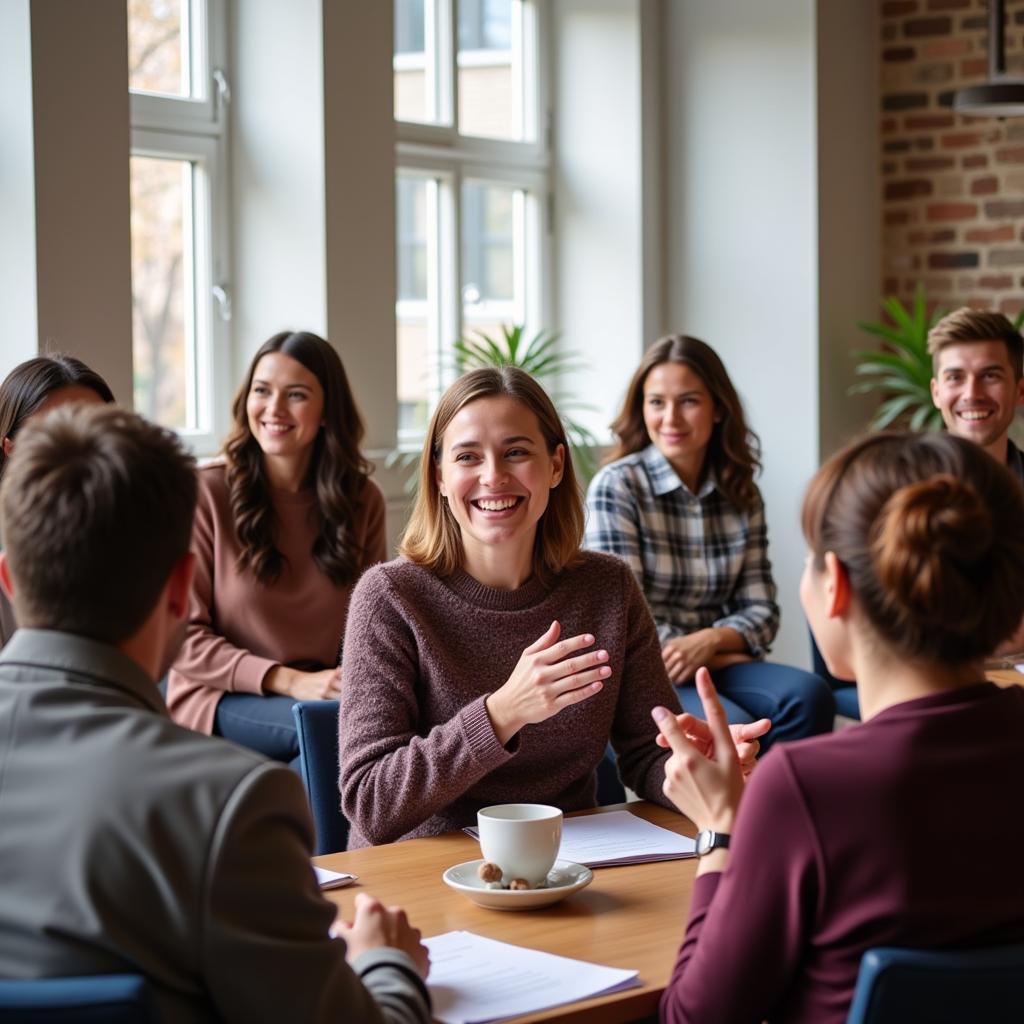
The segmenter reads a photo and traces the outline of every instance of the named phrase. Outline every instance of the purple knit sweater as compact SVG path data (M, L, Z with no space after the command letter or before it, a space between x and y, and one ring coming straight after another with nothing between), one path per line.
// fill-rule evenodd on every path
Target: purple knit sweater
M562 572L550 589L533 578L515 592L489 589L461 570L445 579L402 558L367 570L353 593L345 636L340 719L340 783L343 809L351 823L350 848L445 832L475 823L477 810L493 803L526 801L557 805L567 811L594 806L596 771L610 737L624 782L641 796L669 806L661 790L667 753L656 745L650 709L658 703L677 711L679 705L665 672L653 620L629 567L616 557L585 551L580 566ZM484 701L509 678L524 649L545 632L555 618L561 623L563 639L589 631L597 638L593 649L607 649L612 672L601 692L539 724L525 726L504 748L496 738Z

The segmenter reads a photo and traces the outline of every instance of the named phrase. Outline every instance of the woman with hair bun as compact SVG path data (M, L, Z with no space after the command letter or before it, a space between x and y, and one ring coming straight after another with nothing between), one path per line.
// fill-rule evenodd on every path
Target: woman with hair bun
M0 384L0 479L13 450L17 434L27 421L36 416L43 415L62 405L70 403L98 404L114 402L114 397L105 380L82 361L70 355L55 353L30 359L17 365ZM6 644L16 628L12 604L0 588L0 649Z
M779 628L779 612L769 558L764 503L754 478L761 465L758 435L748 427L739 397L718 354L704 342L683 334L661 338L648 349L628 386L623 407L611 428L619 441L588 489L586 546L624 558L638 580L656 621L663 661L685 711L699 715L702 707L692 683L698 667L714 670L730 722L749 722L762 717L772 720L772 728L761 744L764 752L774 743L832 730L836 707L826 681L805 670L763 660Z
M336 697L339 689L338 640L344 629L350 593L362 570L385 557L385 508L382 493L369 478L370 467L358 449L364 430L340 357L328 342L313 333L284 331L268 339L256 353L233 404L234 428L225 443L223 459L201 468L193 547L197 562L186 638L169 677L168 708L177 722L198 731L222 736L297 767L298 743L291 708L296 701Z
M661 1006L663 1021L846 1021L862 954L870 947L962 948L1024 941L1024 889L1019 882L1024 829L1016 810L1024 784L1024 688L985 682L983 658L1016 628L1024 612L1024 493L1009 472L974 443L949 435L878 434L857 441L825 463L809 486L803 505L803 528L810 550L801 585L802 603L825 661L836 676L856 678L864 723L779 747L744 788L725 730L724 713L705 669L696 681L716 745L710 758L693 748L664 709L654 709L662 744L672 749L664 790L710 837L698 867L687 932Z

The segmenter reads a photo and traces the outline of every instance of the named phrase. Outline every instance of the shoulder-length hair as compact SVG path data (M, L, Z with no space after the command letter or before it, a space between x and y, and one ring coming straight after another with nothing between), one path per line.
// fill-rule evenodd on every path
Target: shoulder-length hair
M73 356L57 353L27 360L14 368L0 385L0 443L5 439L13 440L25 421L34 414L51 394L65 387L74 386L89 388L105 403L114 403L114 396L105 380L82 361ZM2 475L7 459L0 444L0 475Z
M714 425L706 456L707 463L714 471L719 487L729 502L741 509L749 509L758 499L753 475L761 469L759 437L748 427L741 401L720 358L712 348L701 340L685 335L669 335L655 342L646 352L628 386L623 406L610 428L619 440L606 459L606 463L642 450L651 443L643 417L644 386L648 375L655 367L664 363L677 363L688 367L699 376L709 391L719 418Z
M268 339L257 351L233 403L234 426L224 445L227 481L235 527L241 548L237 563L239 570L249 568L260 583L268 586L277 580L284 566L284 557L273 541L274 516L262 451L250 429L246 405L256 367L264 355L278 352L296 360L318 379L324 394L323 426L316 437L306 485L313 487L322 525L310 551L315 564L336 586L356 580L359 572L360 555L354 531L354 513L372 468L359 449L365 430L338 352L322 338L310 332L283 331Z
M420 462L418 489L413 511L399 548L405 557L442 575L449 575L462 565L464 557L460 528L439 490L436 471L441 459L444 434L455 415L466 405L485 398L508 397L520 403L536 416L548 453L553 455L560 444L564 451L564 466L561 482L551 490L547 507L538 524L534 550L533 567L538 579L547 584L562 570L575 564L580 556L584 519L582 499L565 430L551 400L537 381L519 368L507 367L474 369L456 380L443 395L432 417Z

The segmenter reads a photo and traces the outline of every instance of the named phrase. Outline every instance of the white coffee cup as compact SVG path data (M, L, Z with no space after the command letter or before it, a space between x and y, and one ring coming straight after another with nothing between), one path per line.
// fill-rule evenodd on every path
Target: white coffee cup
M503 883L507 885L514 879L523 879L534 887L545 881L556 860L560 848L563 814L559 808L542 804L511 803L486 807L478 812L479 839L484 859L499 866L503 873Z

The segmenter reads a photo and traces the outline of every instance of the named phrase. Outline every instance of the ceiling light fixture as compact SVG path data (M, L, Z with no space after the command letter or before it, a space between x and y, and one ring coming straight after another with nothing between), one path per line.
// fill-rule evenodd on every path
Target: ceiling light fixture
M988 80L982 84L959 89L955 94L953 104L954 110L965 115L1003 118L1024 115L1024 81L1006 78L1005 68L1004 0L989 0L988 5L988 55L989 73Z

